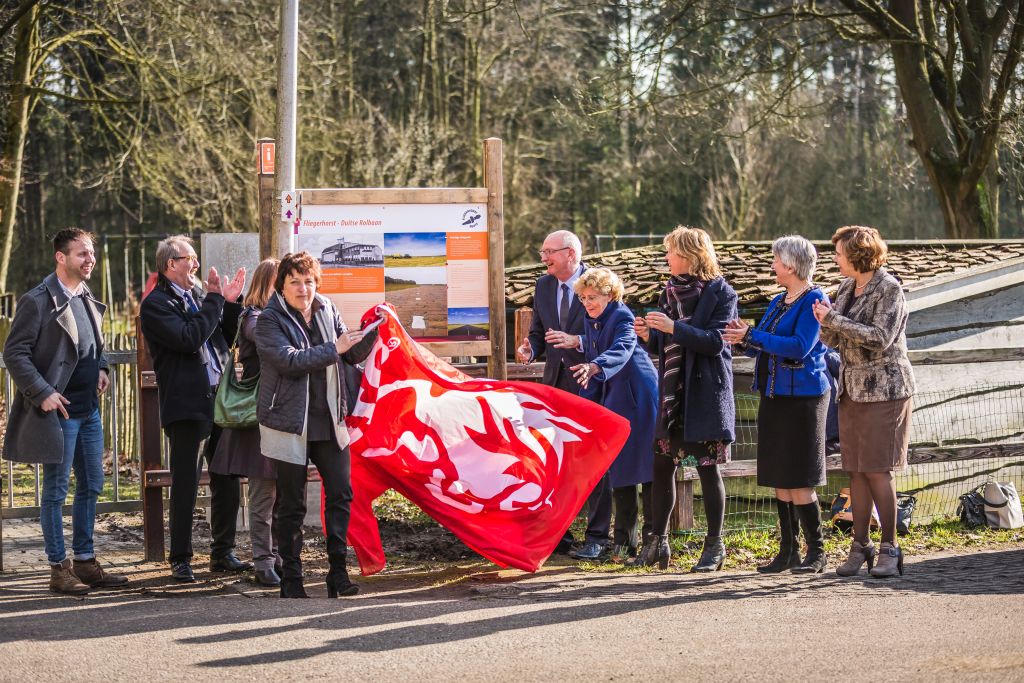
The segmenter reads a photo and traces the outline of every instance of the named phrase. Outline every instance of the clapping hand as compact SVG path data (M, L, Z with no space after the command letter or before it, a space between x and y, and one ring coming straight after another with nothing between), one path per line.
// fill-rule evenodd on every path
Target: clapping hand
M722 333L723 339L728 343L733 345L742 344L749 328L750 327L739 319L729 320Z
M638 317L634 319L633 327L637 337L646 343L649 339L649 327L644 317Z
M674 330L674 321L663 313L656 311L652 311L645 316L645 320L648 327L662 332L671 334Z
M825 318L832 309L831 302L826 299L814 302L813 307L813 313L819 324L824 323Z
M224 297L226 301L235 302L243 291L245 282L246 271L244 267L238 269L235 275L228 282L220 277L215 267L211 267L205 285L207 291L213 293L220 294Z

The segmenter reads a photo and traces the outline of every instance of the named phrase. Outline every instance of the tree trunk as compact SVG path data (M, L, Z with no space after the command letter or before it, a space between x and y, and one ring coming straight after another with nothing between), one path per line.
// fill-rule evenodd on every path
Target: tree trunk
M33 7L20 18L17 25L10 105L6 125L6 143L3 156L3 165L0 169L0 291L5 293L13 244L19 193L32 97L28 90L32 79L31 64L38 37L38 7Z

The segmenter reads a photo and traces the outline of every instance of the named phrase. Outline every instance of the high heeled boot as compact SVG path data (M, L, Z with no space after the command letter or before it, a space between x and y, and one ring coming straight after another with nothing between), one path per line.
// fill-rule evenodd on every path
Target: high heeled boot
M352 583L345 568L337 570L333 569L327 575L326 580L327 594L328 598L333 598L353 596L359 593L359 588L357 584Z
M282 578L280 584L280 598L309 598L305 591L302 578Z
M827 565L827 557L824 547L824 538L821 520L821 510L817 500L813 502L801 505L794 505L803 531L804 538L807 544L807 554L801 563L790 570L796 573L821 573Z
M648 533L643 535L643 542L640 550L636 557L626 561L625 565L631 567L644 567L654 565L658 560L657 550L658 546L657 539L659 537L652 533Z
M701 556L697 563L691 568L690 572L703 573L717 571L721 569L726 555L726 550L723 542L720 536L716 537L707 536L705 538Z
M756 571L760 573L778 573L800 564L801 560L799 552L798 533L799 522L796 518L793 502L775 499L779 516L780 542L778 554L769 564L757 567Z
M864 545L856 539L852 541L848 557L844 563L837 567L836 572L837 575L847 577L854 576L858 574L862 565L866 563L869 571L872 569L877 552L875 547L870 540Z
M870 575L877 578L885 578L894 576L898 573L901 577L903 574L903 553L901 548L887 542L881 542L880 549L875 566L869 570Z

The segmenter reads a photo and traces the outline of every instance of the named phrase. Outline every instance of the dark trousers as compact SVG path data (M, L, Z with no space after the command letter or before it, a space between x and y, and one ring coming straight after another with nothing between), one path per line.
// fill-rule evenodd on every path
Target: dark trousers
M167 425L164 429L170 444L169 461L171 480L169 520L170 536L170 562L190 561L193 555L192 538L192 523L202 462L199 451L201 442L208 437L203 453L208 465L216 449L221 429L209 421L182 420ZM236 521L240 500L240 485L237 478L225 475L210 474L211 505L211 557L222 557L233 551L235 544Z
M316 467L320 475L325 495L324 515L329 565L329 576L346 575L346 541L353 495L350 480L350 456L348 448L340 449L334 440L309 442L308 447L308 458ZM307 465L278 462L277 477L278 508L276 514L279 554L283 562L282 579L301 579L303 575L301 561L302 525L306 512Z
M614 532L614 545L629 545L635 547L639 545L637 534L637 526L639 510L638 501L638 485L631 485L612 489L615 509ZM653 489L649 481L643 485L641 495L643 515L643 520L641 532L644 539L652 532L653 510Z
M587 501L587 512L588 520L585 537L586 542L608 543L611 523L613 504L613 495L607 472L598 482L590 494Z

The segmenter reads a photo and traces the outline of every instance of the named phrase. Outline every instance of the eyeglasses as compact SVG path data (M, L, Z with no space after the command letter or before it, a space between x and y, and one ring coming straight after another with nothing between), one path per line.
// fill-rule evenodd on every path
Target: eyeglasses
M199 262L198 256L194 255L186 255L182 256L175 256L170 258L170 260L179 260L188 259L197 263Z
M570 247L565 247L558 249L543 249L538 252L539 256L543 258L549 257L553 254L565 250L572 248Z
M585 304L599 301L605 298L609 298L609 295L600 294L602 295L594 295L578 296L578 298L581 302Z

